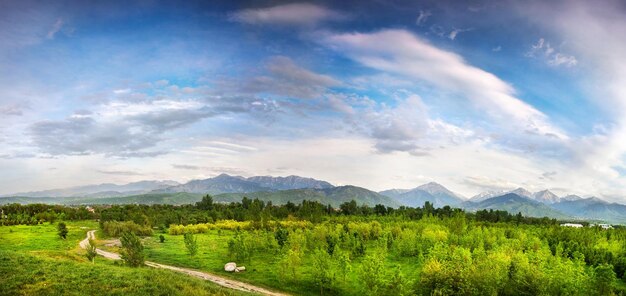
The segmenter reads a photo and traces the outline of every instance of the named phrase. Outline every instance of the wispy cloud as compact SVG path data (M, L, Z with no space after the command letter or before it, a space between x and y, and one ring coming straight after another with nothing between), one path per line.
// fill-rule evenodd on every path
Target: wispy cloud
M309 3L293 3L263 8L245 9L232 13L229 18L232 21L254 25L271 24L286 25L313 26L321 22L330 21L335 21L345 19L345 16L333 10L328 9L322 6Z
M427 10L420 10L418 15L416 19L416 25L420 26L426 23L429 17L433 15L432 14L431 11Z
M128 176L139 176L144 175L141 173L132 171L122 170L96 170L98 173L103 174L109 175Z
M64 23L63 19L60 18L56 20L56 21L50 30L46 35L46 38L49 39L54 39L56 34L61 30L64 24Z
M531 57L539 57L544 59L548 65L554 66L558 66L563 65L568 67L572 67L578 64L577 58L572 55L567 55L557 51L553 46L543 38L540 38L531 48L526 54L526 56Z
M324 42L353 59L369 67L390 73L401 74L452 91L458 92L485 110L489 115L507 125L512 124L518 128L539 135L562 138L567 138L560 130L549 123L546 115L532 106L514 96L515 90L509 84L490 73L469 64L460 56L454 53L440 49L404 30L385 30L373 33L332 34L326 37ZM393 43L395 46L386 46Z
M455 40L457 38L458 34L465 32L468 32L473 30L473 28L463 29L459 29L455 28L449 33L447 37L451 40Z

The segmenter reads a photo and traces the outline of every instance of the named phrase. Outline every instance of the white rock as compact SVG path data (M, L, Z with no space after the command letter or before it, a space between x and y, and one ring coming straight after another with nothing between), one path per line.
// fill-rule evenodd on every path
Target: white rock
M236 263L232 262L230 262L226 264L225 263L224 270L228 272L232 272L236 270L237 268Z
M239 272L244 271L246 270L245 266L240 266L235 268L235 272Z

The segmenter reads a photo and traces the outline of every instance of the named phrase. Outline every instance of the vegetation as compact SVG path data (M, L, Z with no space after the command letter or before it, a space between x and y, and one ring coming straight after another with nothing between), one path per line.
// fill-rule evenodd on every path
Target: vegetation
M86 250L86 255L87 259L93 263L95 262L95 257L97 256L97 252L95 243L93 239L89 239L88 242L88 244Z
M191 257L196 255L198 250L198 246L197 241L192 233L185 233L184 236L184 240L187 251Z
M0 227L0 289L0 295L167 295L248 295L245 293L223 288L209 282L166 270L161 270L150 268L130 268L109 260L95 260L95 264L86 259L85 251L78 248L78 243L86 237L87 230L97 228L98 224L90 221L65 222L69 231L66 240L60 239L57 233L56 225L47 224L31 225L20 225Z
M140 266L144 264L144 248L140 238L132 232L125 232L121 234L120 240L122 245L121 256L122 260L124 260L126 264L132 267L136 267Z
M59 237L63 239L66 239L68 232L68 230L65 223L61 222L59 224L58 222L57 228Z
M370 207L351 202L342 203L338 209L314 202L305 201L298 205L289 203L278 206L258 200L243 199L240 203L221 204L206 196L195 205L177 206L125 206L97 207L93 215L99 217L103 233L108 236L121 235L122 248L114 251L120 251L128 265L141 266L144 259L166 264L202 270L299 295L392 295L606 295L626 293L626 229L619 227L608 230L593 227L575 228L561 227L556 219L530 218L502 211L486 210L470 213L448 207L434 208L429 202L420 208L390 208L380 205ZM230 260L247 267L244 273L225 273L223 265ZM71 226L67 241L75 237ZM162 229L159 234L154 234L152 228Z

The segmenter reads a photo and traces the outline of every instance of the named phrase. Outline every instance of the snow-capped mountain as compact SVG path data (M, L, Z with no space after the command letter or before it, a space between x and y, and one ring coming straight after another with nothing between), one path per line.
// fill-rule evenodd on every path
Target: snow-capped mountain
M558 202L561 200L560 197L548 190L544 190L537 192L533 193L521 187L516 189L508 191L491 191L483 192L475 196L470 199L471 202L479 202L495 197L504 195L509 193L513 193L517 195L531 199L546 204L553 204Z
M476 195L471 198L470 199L471 202L478 202L489 199L490 198L503 195L507 193L507 191L503 190L494 190L490 191L482 192Z
M453 206L458 206L465 200L462 196L451 191L439 184L434 182L430 182L410 190L406 189L393 189L382 191L379 193L393 198L403 205L415 207L422 207L426 201L431 203L436 207L442 207L446 205Z
M549 190L545 190L534 193L532 196L533 199L540 202L547 204L552 204L556 203L560 201L560 198Z

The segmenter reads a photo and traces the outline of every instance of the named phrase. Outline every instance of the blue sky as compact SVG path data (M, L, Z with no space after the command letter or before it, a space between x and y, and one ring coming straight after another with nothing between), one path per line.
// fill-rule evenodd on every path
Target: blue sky
M107 3L3 1L0 6L0 193L107 182L121 183L146 179L173 179L179 181L210 177L223 172L241 175L301 175L374 189L411 188L433 180L469 197L485 190L511 189L522 186L532 191L550 189L560 194L596 195L615 201L625 201L626 103L626 42L619 38L626 28L625 6L617 0L591 4L584 1L358 1L325 2L239 1L184 2L152 1Z

